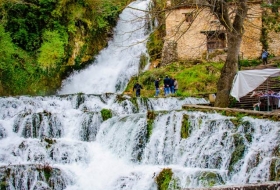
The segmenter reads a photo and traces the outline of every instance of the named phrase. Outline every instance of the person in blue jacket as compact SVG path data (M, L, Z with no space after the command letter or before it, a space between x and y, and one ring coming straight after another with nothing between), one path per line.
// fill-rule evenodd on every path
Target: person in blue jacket
M261 56L263 64L264 65L268 64L267 60L269 55L269 53L265 50L263 49Z

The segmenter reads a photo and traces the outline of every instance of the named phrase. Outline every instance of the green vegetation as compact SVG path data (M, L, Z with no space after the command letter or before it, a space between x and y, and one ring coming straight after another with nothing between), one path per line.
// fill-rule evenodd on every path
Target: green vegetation
M190 126L189 120L189 116L185 114L184 113L182 121L181 134L181 138L188 138L189 136L189 126L190 128L189 124Z
M153 97L155 93L154 82L156 78L161 78L160 86L163 86L163 80L166 75L173 77L177 79L179 85L179 89L176 96L200 96L202 95L216 92L216 83L220 75L220 71L223 65L222 63L202 63L195 65L189 62L174 62L163 67L157 68L143 72L137 77L133 77L130 81L125 91L127 93L134 94L132 90L134 84L138 81L143 86L143 90L141 90L141 95L145 97ZM161 95L163 95L163 90L161 90Z
M54 139L49 138L45 138L40 141L44 140L47 144L46 143L46 148L49 149L52 145L56 143L56 140Z
M53 168L48 164L44 164L43 166L43 170L46 181L48 182L52 174L52 172Z
M117 20L119 14L130 1L124 0L35 0L30 1L26 0L21 1L15 0L2 0L0 3L0 60L0 95L20 95L24 94L37 95L42 95L53 94L60 85L62 80L68 73L74 69L79 69L85 66L87 62L92 60L94 55L96 55L101 49L105 47Z
M103 120L104 121L111 118L112 117L112 113L111 110L107 109L103 109L102 108L101 113Z
M153 126L154 120L156 117L156 113L153 111L148 111L147 114L147 134L146 136L147 140L149 139L152 133Z
M270 175L269 180L272 181L279 181L280 179L280 167L279 169L280 163L280 158L272 158L272 160L270 166Z
M236 133L236 134L233 135L233 137L235 148L231 156L231 159L229 165L229 171L232 172L234 168L234 164L235 164L243 157L245 150L244 140L242 136L241 135Z
M157 184L158 190L168 190L168 187L173 175L173 173L171 169L169 168L165 168L156 176L156 180L155 178Z
M247 141L251 143L252 141L252 133L254 132L254 128L253 128L251 123L248 121L244 121L246 122L242 122L243 128L245 135L245 139L246 137Z
M165 35L165 12L163 11L161 11L165 8L166 4L165 6L166 1L157 0L153 0L154 5L151 12L152 14L153 22L151 23L155 23L155 19L158 23L158 24L152 34L150 34L147 44L148 53L149 53L151 60L151 62L161 58L162 50L164 42L163 40Z
M272 2L268 4L264 2L262 5L262 6L264 9L262 19L263 26L261 30L261 36L260 40L262 44L264 49L268 49L269 48L268 43L269 39L268 34L270 31L279 32L280 32L280 28L279 21L280 23L279 13L278 11L280 3L279 0L275 0L277 1L272 1Z
M261 59L251 59L253 60L243 59L245 60L241 60L239 61L239 65L242 69L242 67L249 67L256 66L262 63Z
M223 181L219 174L212 172L202 172L202 173L199 178L200 183L202 183L204 187L213 187L215 185L220 185L225 183Z
M6 179L4 177L3 181L0 182L0 189L2 190L3 188L3 190L8 188L8 182L4 180Z

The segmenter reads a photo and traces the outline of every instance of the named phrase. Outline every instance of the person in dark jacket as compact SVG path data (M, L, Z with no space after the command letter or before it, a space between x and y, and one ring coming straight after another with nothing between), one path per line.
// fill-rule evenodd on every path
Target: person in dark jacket
M170 81L170 90L173 95L174 93L174 80L171 76Z
M155 97L157 97L159 95L160 91L160 78L159 78L155 80L155 91L156 89Z
M141 85L137 82L134 86L133 88L133 92L135 89L136 93L136 97L140 97L141 91L141 89L143 89Z
M170 80L168 76L166 76L164 80L164 94L165 96L169 94L170 92Z

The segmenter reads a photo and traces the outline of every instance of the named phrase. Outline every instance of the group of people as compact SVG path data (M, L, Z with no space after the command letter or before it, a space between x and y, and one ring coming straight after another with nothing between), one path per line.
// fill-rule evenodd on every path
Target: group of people
M267 103L270 106L275 106L279 107L280 105L279 97L280 99L279 93L274 92L274 91L270 89L265 92L259 91L253 91L253 92L250 96L250 97L254 97L258 99L258 102L254 104L253 105L253 109L259 111L260 109L261 104L263 104L267 106ZM261 99L261 98L265 98L266 99Z
M170 77L170 78L166 75L163 81L164 85L163 84L164 96L166 96L170 94L175 94L178 89L178 81L174 78ZM160 93L160 78L159 78L155 80L155 91L156 89L155 97L159 97L158 96Z
M178 89L178 81L174 78L166 76L163 81L164 85L163 83L164 96L166 96L170 94L175 94ZM160 93L160 78L158 78L154 81L155 91L155 96L153 97L158 97ZM137 82L133 87L133 91L137 92L136 93L136 97L140 97L141 92L141 88L142 89L144 88Z

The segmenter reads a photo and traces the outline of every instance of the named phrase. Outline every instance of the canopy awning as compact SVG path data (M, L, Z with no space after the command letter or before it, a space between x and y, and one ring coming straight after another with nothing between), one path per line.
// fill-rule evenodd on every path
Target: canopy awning
M273 77L280 76L280 69L265 69L261 70L250 70L238 71L233 81L232 89L231 90L230 95L237 99L236 100L240 101L240 98L246 95L250 92L255 89L270 77Z

